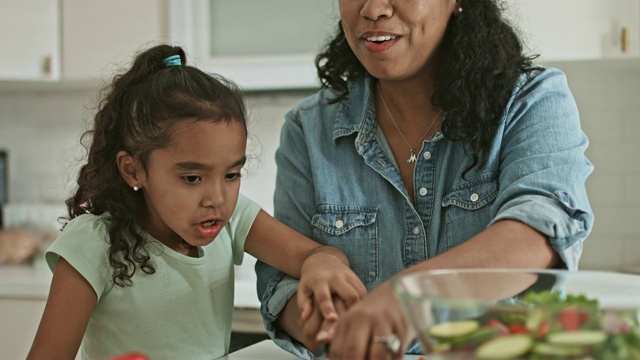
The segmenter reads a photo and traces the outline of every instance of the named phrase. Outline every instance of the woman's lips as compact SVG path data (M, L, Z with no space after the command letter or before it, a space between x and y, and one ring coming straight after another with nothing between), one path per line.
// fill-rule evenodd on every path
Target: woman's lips
M382 35L375 35L368 35L361 37L367 50L372 53L381 53L387 50L395 44L400 38L399 36L386 34Z

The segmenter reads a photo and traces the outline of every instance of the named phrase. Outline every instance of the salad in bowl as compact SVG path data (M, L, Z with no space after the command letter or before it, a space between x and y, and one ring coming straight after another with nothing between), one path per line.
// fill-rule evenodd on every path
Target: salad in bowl
M415 332L423 350L429 359L449 360L454 359L551 359L566 360L581 359L616 360L621 359L640 360L640 276L604 272L586 271L487 269L465 269L427 271L406 275L395 280L392 286L407 319Z

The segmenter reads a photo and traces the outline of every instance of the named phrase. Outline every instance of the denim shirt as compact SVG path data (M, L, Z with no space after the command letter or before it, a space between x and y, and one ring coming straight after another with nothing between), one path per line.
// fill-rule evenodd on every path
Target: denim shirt
M472 160L461 144L448 140L439 132L424 141L414 169L415 207L405 187L388 145L376 122L374 79L366 75L351 82L348 97L341 102L330 104L336 95L332 90L324 89L304 100L288 113L281 131L280 145L275 155L278 168L274 201L275 217L286 224L320 243L340 248L348 257L352 268L369 291L399 271L452 249L500 220L511 219L525 223L545 235L568 269L576 270L584 241L592 228L593 218L584 183L594 167L584 155L589 141L581 129L578 111L564 74L556 69L542 69L529 81L524 74L514 89L491 145L486 165L481 168L475 167L464 175ZM258 261L256 266L258 293L261 298L261 311L267 330L279 346L303 358L313 358L312 354L273 325L277 317L297 288L297 281Z

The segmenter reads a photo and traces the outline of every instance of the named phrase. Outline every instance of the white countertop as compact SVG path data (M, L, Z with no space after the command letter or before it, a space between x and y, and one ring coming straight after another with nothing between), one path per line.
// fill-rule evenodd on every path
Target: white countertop
M262 341L250 346L232 353L219 359L222 360L295 360L299 358L281 349L271 340L264 340ZM417 360L421 357L418 355L405 355L402 360Z
M52 275L50 271L44 263L37 263L40 264L36 266L26 265L0 265L0 298L25 299L46 299L48 295ZM246 274L240 273L236 278L234 298L235 307L242 308L258 309L260 305L257 295L255 281L255 275L252 277Z
M31 299L46 299L48 295L52 276L51 272L47 269L25 265L4 265L0 267L0 298Z

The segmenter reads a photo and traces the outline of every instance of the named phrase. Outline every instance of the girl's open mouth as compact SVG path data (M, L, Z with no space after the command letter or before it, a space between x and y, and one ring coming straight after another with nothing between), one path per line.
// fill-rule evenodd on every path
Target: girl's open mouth
M210 220L212 221L206 221L198 224L197 226L198 230L202 237L207 238L215 238L219 233L222 227L222 222L220 221Z

